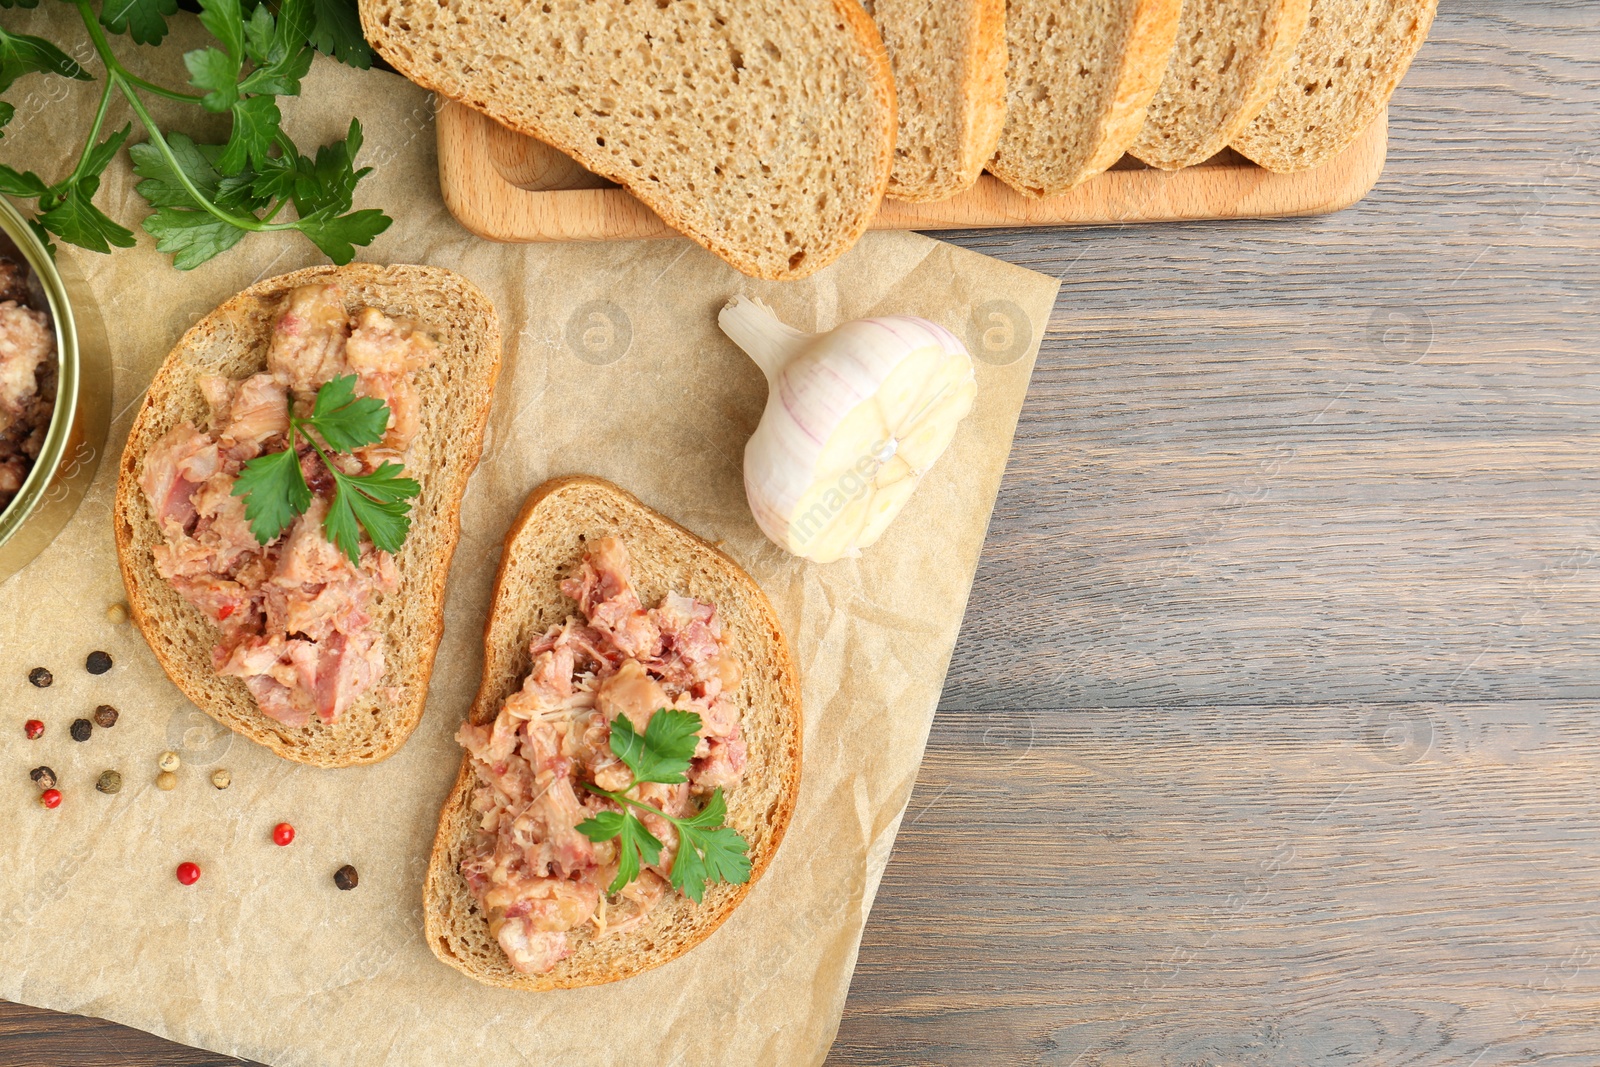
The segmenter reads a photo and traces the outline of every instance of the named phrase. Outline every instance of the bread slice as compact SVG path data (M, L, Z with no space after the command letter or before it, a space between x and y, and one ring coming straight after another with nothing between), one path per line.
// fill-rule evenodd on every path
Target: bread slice
M1139 133L1147 107L1159 85L1173 46L1181 0L1104 0L1091 4L1065 4L1057 0L1009 0L1006 13L1009 60L1007 75L1007 114L999 148L989 170L1017 191L1032 198L1058 195L1116 163Z
M667 222L747 274L769 279L801 278L828 264L856 242L876 212L893 163L895 108L891 72L877 29L856 0L786 0L781 5L739 0L715 4L642 0L456 0L359 0L365 36L385 59L410 79L564 151L595 173L621 183Z
M471 282L453 272L431 267L354 264L343 267L315 267L259 282L224 303L187 331L156 373L133 424L121 458L113 518L119 560L132 615L164 670L185 696L220 723L294 761L326 768L380 761L400 748L421 718L436 648L441 636L446 574L458 539L460 501L479 456L500 359L499 327L493 305ZM169 430L186 419L204 427L209 411L195 380L201 375L218 374L238 378L263 370L269 340L283 296L296 285L337 282L351 307L370 306L413 321L436 337L441 355L416 375L423 417L405 464L422 488L413 505L411 531L396 559L400 585L393 593L375 593L370 609L376 627L387 636L386 671L379 686L361 697L336 722L290 727L262 714L241 679L216 674L210 656L219 636L209 620L156 571L150 550L164 541L138 480L143 455ZM399 690L396 700L379 697L387 686Z
M530 641L578 610L558 586L583 556L585 541L609 534L620 536L628 548L634 582L645 605L654 605L670 590L715 604L731 647L744 669L743 683L735 695L748 752L744 781L727 793L727 822L750 842L751 876L745 885L709 884L699 906L677 893L667 895L638 929L602 938L571 932L572 954L546 974L522 974L512 969L460 873L474 773L465 755L454 787L443 807L424 888L426 940L440 960L484 984L533 990L587 986L619 980L670 961L706 939L731 914L770 863L794 812L800 781L802 728L800 689L795 666L771 604L753 580L728 556L611 484L591 477L565 477L546 482L532 493L507 536L485 634L485 659L481 685L468 716L476 724L491 722L531 668Z
M1290 172L1317 167L1337 155L1379 116L1429 32L1438 0L1312 0L1308 25L1279 87L1260 114L1232 140L1232 147L1269 171Z
M997 146L1005 115L1005 0L863 0L881 33L893 68L897 103L897 129L894 160L887 195L906 201L933 201L953 196L974 184Z
M1184 0L1175 46L1160 87L1147 110L1144 126L1129 153L1152 166L1172 171L1201 162L1227 147L1231 139L1261 111L1278 87L1307 23L1309 0Z

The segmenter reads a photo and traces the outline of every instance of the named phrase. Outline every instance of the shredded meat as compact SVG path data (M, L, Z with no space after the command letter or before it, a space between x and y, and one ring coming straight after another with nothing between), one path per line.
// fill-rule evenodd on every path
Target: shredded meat
M242 679L264 714L293 727L318 719L329 723L382 679L385 667L384 635L372 629L369 609L375 594L395 590L398 581L392 557L363 540L356 565L327 540L321 528L334 490L332 477L306 444L299 445L302 470L314 495L310 508L269 545L259 544L248 526L243 498L232 495L240 470L251 458L285 448L290 405L309 412L318 388L332 378L355 373L357 395L380 396L391 404L390 432L381 443L340 462L347 474L368 473L384 459L402 460L416 428L415 372L430 363L436 351L432 338L371 308L347 314L340 289L331 285L308 285L292 290L275 325L264 372L239 380L208 376L197 383L211 413L208 431L185 422L167 433L144 457L140 483L165 539L153 552L157 570L216 625L221 638L211 654L218 673Z
M6 507L20 489L42 448L54 408L56 377L54 332L47 315L25 305L27 290L22 269L8 260L0 260L0 511Z
M716 607L670 592L657 607L646 611L631 583L627 550L619 539L608 537L593 542L574 576L561 585L582 611L532 642L530 674L489 724L462 726L457 738L471 755L476 779L470 805L478 819L460 870L489 919L490 929L516 971L544 974L570 953L570 933L587 930L600 937L636 928L666 893L677 840L672 825L654 814L642 816L647 827L664 845L660 859L614 897L604 893L617 871L616 842L594 843L576 829L581 821L618 805L583 789L584 781L615 792L633 777L609 746L611 722L623 715L642 733L654 712L665 707L693 711L702 717L701 739L685 784L642 783L630 794L678 818L693 815L716 788L732 789L741 778L747 751L731 695L740 684L740 667L725 647Z

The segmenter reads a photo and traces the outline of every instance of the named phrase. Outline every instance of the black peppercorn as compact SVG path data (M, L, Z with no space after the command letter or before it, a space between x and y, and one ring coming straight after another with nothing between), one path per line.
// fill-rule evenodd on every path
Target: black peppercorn
M346 891L355 889L359 883L359 876L357 871L352 865L346 864L337 870L333 877L334 882L338 889Z
M42 765L30 771L30 778L42 789L54 788L57 784L57 778L54 771L48 766Z
M90 653L86 660L86 670L93 675L102 675L110 670L113 664L111 656L106 652L97 650Z
M119 717L118 709L110 705L99 705L94 713L93 718L95 723L104 728L109 728L115 725Z
M70 733L74 741L83 742L88 740L92 732L93 726L89 719L75 719L70 728Z
M49 687L53 682L53 675L47 668L37 667L31 670L28 675L29 682L36 687L41 688Z

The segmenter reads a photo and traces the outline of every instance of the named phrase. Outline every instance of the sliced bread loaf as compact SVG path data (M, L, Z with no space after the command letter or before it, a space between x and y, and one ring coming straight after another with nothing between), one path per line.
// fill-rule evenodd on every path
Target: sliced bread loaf
M656 604L669 590L716 606L729 647L744 671L734 698L749 751L742 781L728 792L726 822L748 840L752 874L746 884L709 884L699 905L679 893L670 893L637 929L607 936L570 932L572 953L546 974L518 973L509 963L459 870L471 827L470 798L475 779L469 756L464 758L454 787L443 805L423 892L427 943L441 961L484 984L534 990L588 986L619 980L672 960L701 942L728 918L772 860L793 813L800 783L802 723L798 674L771 604L756 584L730 557L604 480L579 476L554 479L535 489L507 535L485 633L485 657L481 685L468 716L475 725L491 722L531 669L530 642L578 610L559 586L583 557L586 542L614 534L627 546L634 583L644 604Z
M1093 3L1065 4L1057 0L1008 0L1006 18L1008 51L1007 112L999 148L988 170L1026 196L1041 197L1059 194L1113 165L1137 136L1148 104L1158 88L1172 48L1179 18L1180 0L1097 0Z
M1144 127L1130 149L1132 155L1158 168L1173 170L1200 163L1226 147L1232 138L1259 113L1277 89L1307 22L1310 0L1184 0L1176 42L1160 87L1147 111Z
M219 722L290 760L325 767L377 762L399 749L420 720L442 627L445 581L459 534L461 498L478 459L500 361L499 329L493 305L475 285L453 272L433 267L356 265L307 269L260 282L225 302L187 332L153 377L122 453L112 520L131 614L164 670L186 697ZM186 420L205 426L209 409L197 382L205 374L241 378L264 370L269 342L285 296L295 287L315 283L338 284L351 307L371 307L411 321L435 336L440 356L416 375L422 417L406 459L407 473L419 480L422 492L413 505L411 531L395 560L399 587L375 596L369 612L386 641L386 669L380 685L360 698L336 720L293 727L263 715L242 680L217 674L211 657L219 635L208 619L157 572L152 551L164 538L138 481L143 457L169 430Z
M1005 0L864 0L864 5L879 27L893 67L897 104L897 131L894 162L887 195L910 202L946 199L972 186L995 151L1005 116Z
M1438 0L1312 0L1308 25L1280 85L1262 112L1230 142L1237 151L1271 171L1288 172L1320 166L1348 146L1380 114L1430 30Z
M856 0L789 0L777 6L742 0L718 4L616 0L359 0L364 33L379 53L410 79L568 153L593 172L622 184L670 224L748 274L773 280L806 276L833 260L860 238L878 208L893 162L895 107L891 69L876 28Z

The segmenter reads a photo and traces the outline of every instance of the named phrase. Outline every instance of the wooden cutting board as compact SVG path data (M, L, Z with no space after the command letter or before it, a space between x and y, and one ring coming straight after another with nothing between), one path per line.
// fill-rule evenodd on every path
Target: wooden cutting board
M1293 174L1274 174L1228 150L1202 164L1172 173L1149 167L1129 157L1066 194L1044 199L1026 198L986 173L968 192L943 201L919 204L885 199L872 228L921 230L1102 225L1167 221L1312 215L1337 211L1360 200L1375 184L1386 157L1387 115L1386 111L1343 153L1322 167ZM534 138L519 134L460 104L445 101L436 119L443 199L457 219L472 232L491 239L519 242L621 240L670 236L675 232L624 189L583 169L576 162Z

